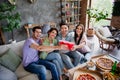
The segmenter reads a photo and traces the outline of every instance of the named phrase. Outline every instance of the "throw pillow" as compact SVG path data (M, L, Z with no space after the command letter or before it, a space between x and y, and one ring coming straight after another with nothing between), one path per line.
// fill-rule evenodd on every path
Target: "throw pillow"
M111 37L112 35L108 27L101 27L100 26L99 31L104 37Z
M42 28L42 34L47 34L48 30L51 28L49 24L44 24Z
M1 56L0 57L0 64L1 64L7 68L13 71L15 71L19 65L21 61L21 58L10 49L9 49Z

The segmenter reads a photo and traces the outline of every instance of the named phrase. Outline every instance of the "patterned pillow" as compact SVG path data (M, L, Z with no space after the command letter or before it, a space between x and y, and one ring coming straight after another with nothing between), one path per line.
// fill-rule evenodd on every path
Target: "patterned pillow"
M21 58L15 53L11 50L13 49L8 49L4 54L0 56L0 64L1 64L7 68L13 71L14 72L17 68L21 62Z

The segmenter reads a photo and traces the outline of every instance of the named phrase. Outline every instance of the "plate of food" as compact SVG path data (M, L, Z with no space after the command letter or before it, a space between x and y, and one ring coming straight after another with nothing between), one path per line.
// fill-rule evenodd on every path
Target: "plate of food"
M91 70L81 69L77 69L79 70L75 71L73 78L73 80L102 80L102 76L99 72Z
M116 60L110 56L108 55L97 55L99 56L95 56L91 58L91 61L94 62L94 63L96 67L96 69L103 71L110 71L111 70L113 65Z
M96 67L101 69L102 70L111 70L114 63L111 59L107 58L100 57L102 58L98 58L96 62Z

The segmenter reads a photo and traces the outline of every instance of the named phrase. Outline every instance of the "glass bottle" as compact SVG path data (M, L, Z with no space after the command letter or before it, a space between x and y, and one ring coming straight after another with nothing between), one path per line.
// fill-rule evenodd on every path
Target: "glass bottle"
M113 74L115 74L117 69L117 61L115 61L112 67L111 72Z

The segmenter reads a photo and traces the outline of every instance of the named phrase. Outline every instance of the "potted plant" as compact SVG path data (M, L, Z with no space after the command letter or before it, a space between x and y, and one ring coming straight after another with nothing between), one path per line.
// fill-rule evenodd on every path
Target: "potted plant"
M0 6L0 21L1 23L4 22L4 25L0 25L3 27L1 27L3 31L7 31L11 32L12 36L12 41L14 41L14 35L13 30L16 29L20 28L20 23L21 19L20 18L20 14L17 12L15 12L16 6L14 5L12 5L8 3L2 3Z
M108 12L104 10L93 9L93 8L87 9L87 13L90 21L90 24L88 26L87 34L88 36L93 36L94 35L94 29L93 28L94 23L99 22L100 20L105 19L108 17ZM90 25L91 24L91 25Z

